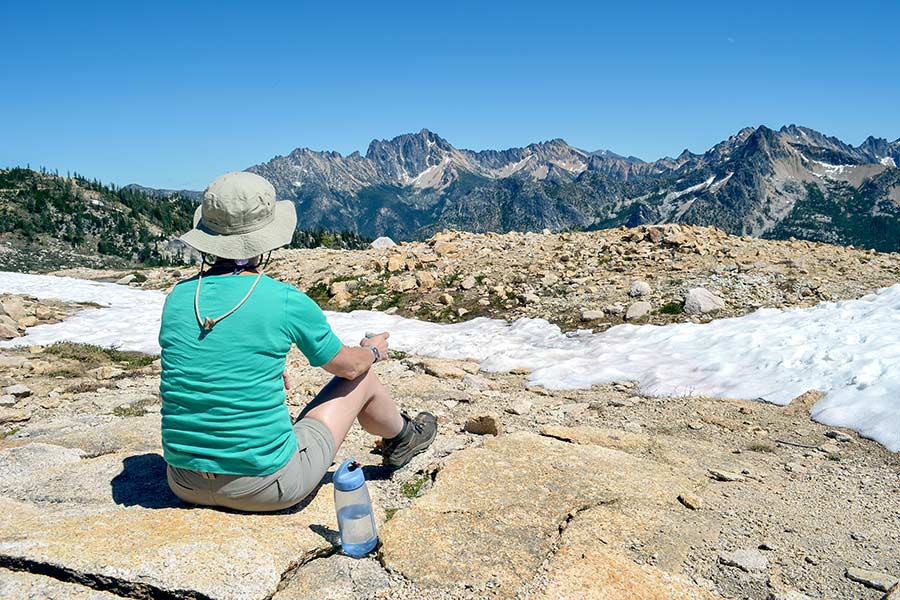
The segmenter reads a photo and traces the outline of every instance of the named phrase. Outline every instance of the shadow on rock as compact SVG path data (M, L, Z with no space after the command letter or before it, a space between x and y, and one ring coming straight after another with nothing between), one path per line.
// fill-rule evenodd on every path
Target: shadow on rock
M161 455L153 453L148 453L126 457L123 461L123 471L110 481L113 500L117 504L125 506L140 506L153 509L182 507L186 506L170 491L166 478L166 463Z
M340 533L337 531L326 526L318 524L311 524L308 528L334 546L340 545Z

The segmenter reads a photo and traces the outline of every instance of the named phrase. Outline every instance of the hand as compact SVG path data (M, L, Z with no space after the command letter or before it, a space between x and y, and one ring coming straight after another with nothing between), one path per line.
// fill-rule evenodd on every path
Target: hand
M282 375L284 384L284 387L285 391L289 391L291 388L289 377L287 370L285 370Z
M380 356L380 360L387 360L389 357L389 348L387 340L390 334L386 331L381 333L372 335L370 334L360 342L360 346L365 347L374 346L378 351Z

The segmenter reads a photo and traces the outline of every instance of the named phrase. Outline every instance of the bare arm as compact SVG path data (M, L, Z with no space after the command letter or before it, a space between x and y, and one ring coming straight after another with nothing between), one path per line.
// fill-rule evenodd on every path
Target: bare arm
M379 360L386 360L388 356L388 348L387 339L390 335L386 332L362 340L359 347L343 346L336 356L321 368L338 377L351 380L365 374L375 361L375 353L371 350L370 346L378 349Z

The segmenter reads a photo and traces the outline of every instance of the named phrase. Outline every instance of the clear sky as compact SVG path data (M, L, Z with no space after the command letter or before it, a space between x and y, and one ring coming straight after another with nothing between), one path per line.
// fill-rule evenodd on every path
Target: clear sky
M32 164L125 184L200 189L221 172L240 169L301 147L363 153L370 140L430 128L460 148L508 148L557 137L590 151L602 148L651 160L686 149L701 152L746 125L803 124L858 145L869 133L892 140L900 137L900 3L896 2L580 2L377 2L43 2L36 0L0 4L0 115L0 166Z

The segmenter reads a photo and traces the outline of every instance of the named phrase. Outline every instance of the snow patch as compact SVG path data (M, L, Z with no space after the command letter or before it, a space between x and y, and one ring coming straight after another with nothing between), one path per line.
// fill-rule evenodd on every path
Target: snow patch
M811 162L820 167L823 172L819 173L813 172L813 174L822 177L835 178L835 176L844 175L845 172L853 170L857 165L843 164L831 164L812 159Z
M669 202L688 194L708 188L712 185L715 180L715 176L713 175L703 182L684 189L684 190L669 192L663 201Z
M783 405L809 389L820 389L826 396L811 411L814 419L827 424L852 428L896 451L900 451L900 372L895 367L900 361L900 284L857 300L821 304L810 309L763 309L742 317L718 320L703 325L688 323L663 326L620 325L598 335L587 330L563 334L559 328L542 319L520 319L513 323L483 318L457 324L434 324L371 311L326 314L336 332L346 344L356 344L365 331L390 330L392 347L406 352L449 359L475 359L487 371L504 371L516 368L530 369L530 383L552 389L572 389L623 380L638 380L642 393L657 396L709 396L763 400ZM105 308L84 310L62 323L29 328L25 337L0 343L4 346L43 344L66 340L158 353L157 338L163 293L77 279L0 272L0 292L77 302L96 302Z
M879 159L880 164L887 167L895 167L897 166L893 158L891 157L884 157Z

